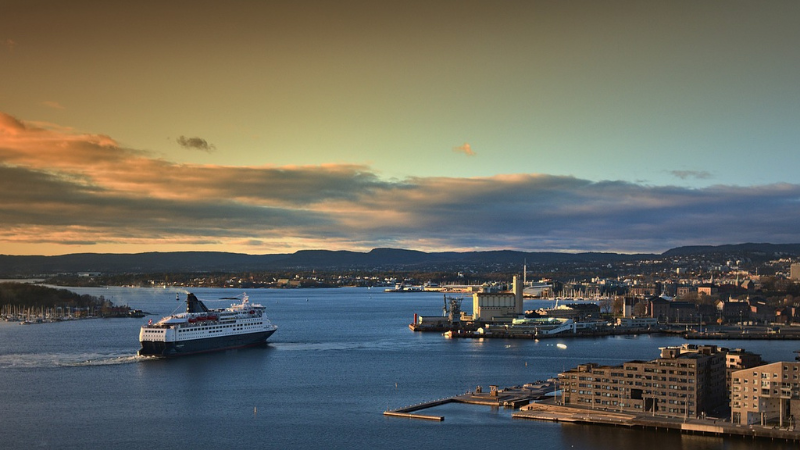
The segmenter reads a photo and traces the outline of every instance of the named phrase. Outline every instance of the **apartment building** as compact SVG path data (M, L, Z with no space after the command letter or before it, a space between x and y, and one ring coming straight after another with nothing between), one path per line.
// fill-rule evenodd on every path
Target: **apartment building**
M800 362L776 362L733 372L731 376L731 423L736 424L750 425L755 424L765 425L774 423L780 426L797 425L796 419L800 419Z
M630 361L618 366L602 366L594 363L584 364L559 374L562 392L561 400L567 405L638 414L650 414L666 417L696 418L727 403L726 388L726 351L711 345L697 345L685 344L679 347L662 347L660 358L649 361Z

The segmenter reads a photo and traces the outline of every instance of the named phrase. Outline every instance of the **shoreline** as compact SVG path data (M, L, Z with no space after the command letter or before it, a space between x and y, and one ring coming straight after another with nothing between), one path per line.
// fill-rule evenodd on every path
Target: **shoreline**
M750 330L743 332L739 330L733 331L715 331L709 332L687 331L683 329L649 328L616 328L601 330L582 330L578 332L566 331L556 334L521 332L510 332L499 328L488 332L479 332L475 329L465 329L446 326L416 325L412 323L408 325L411 331L418 332L438 332L444 334L446 338L478 339L485 338L510 339L531 339L535 340L561 338L593 338L611 336L666 335L680 336L685 339L696 340L800 340L800 326L779 326L777 331L768 331Z
M800 430L756 425L739 425L731 424L727 419L713 418L700 419L696 418L675 418L644 415L636 415L618 412L587 409L555 404L553 399L545 401L532 403L523 407L517 412L513 413L511 417L522 419L595 425L616 426L645 429L677 431L681 433L757 439L784 440L790 442L800 442Z
M562 423L620 427L658 431L665 431L744 439L780 440L790 442L800 442L800 430L767 425L732 425L727 418L710 417L704 418L681 418L642 414L638 414L560 405L556 397L550 396L556 391L557 383L552 379L521 386L499 389L494 385L489 392L481 392L480 386L477 391L384 411L383 416L391 417L443 422L445 416L420 414L421 411L448 403L459 403L518 409L510 415L514 419L521 419Z

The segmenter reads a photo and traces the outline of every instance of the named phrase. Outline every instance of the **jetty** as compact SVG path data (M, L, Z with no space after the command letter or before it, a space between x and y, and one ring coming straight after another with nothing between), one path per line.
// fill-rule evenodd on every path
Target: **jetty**
M558 390L558 381L553 379L502 389L492 385L487 393L480 386L473 392L434 400L383 412L383 416L436 421L444 421L444 416L420 414L419 411L450 403L459 403L518 409L511 418L544 421L611 426L638 429L663 430L691 434L752 439L767 439L791 442L800 442L800 431L793 427L784 428L768 425L743 425L733 424L725 418L680 418L646 414L634 414L573 406L567 406L560 403L557 398L549 395Z
M475 391L451 397L421 403L397 409L384 411L384 416L440 421L444 420L444 416L437 416L420 414L416 412L423 410L450 403L458 403L489 406L498 408L503 407L516 409L533 401L543 398L557 390L557 380L551 379L533 383L501 389L494 385L490 386L489 392L484 392L482 387L478 386Z

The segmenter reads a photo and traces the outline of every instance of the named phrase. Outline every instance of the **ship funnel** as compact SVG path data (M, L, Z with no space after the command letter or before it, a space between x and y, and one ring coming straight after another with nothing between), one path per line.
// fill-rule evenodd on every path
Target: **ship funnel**
M199 313L208 312L208 308L192 293L187 294L187 313Z

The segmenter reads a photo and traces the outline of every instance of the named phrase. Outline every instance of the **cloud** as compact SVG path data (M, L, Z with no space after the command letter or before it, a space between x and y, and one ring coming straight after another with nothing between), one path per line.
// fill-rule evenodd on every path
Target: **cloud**
M708 171L682 170L673 170L669 172L669 173L676 177L684 180L687 179L709 179L713 177Z
M7 136L12 136L17 134L21 132L26 129L26 125L21 122L21 121L10 115L0 112L0 133Z
M41 104L50 108L56 109L60 109L62 110L66 108L57 102L53 101L45 101Z
M197 137L192 137L188 138L182 135L175 141L182 147L188 149L199 150L207 152L211 152L217 149L215 146L210 144L204 139Z
M452 148L453 152L462 153L468 156L475 156L476 154L471 148L470 144L466 143L462 145L457 147Z
M17 45L17 44L14 40L10 39L6 39L0 42L0 43L10 51L13 52Z
M611 181L595 182L578 178L537 174L513 174L473 178L425 177L385 181L367 166L342 164L307 166L268 166L248 167L178 164L123 146L104 134L83 134L52 124L28 122L0 112L0 244L0 248L44 249L38 253L88 245L125 252L177 249L195 249L270 253L312 248L363 250L388 246L430 250L505 249L525 250L659 252L682 245L752 242L800 242L800 184L778 184L749 187L723 186L695 189Z

